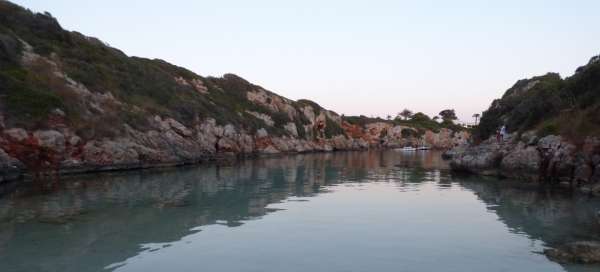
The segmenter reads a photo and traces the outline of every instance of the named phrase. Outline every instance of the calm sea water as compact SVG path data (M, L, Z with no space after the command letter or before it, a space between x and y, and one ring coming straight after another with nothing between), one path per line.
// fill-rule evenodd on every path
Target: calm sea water
M245 161L229 166L207 166L73 177L52 186L3 186L0 191L0 271L254 271L258 272L283 271L600 271L598 266L561 265L550 261L539 252L547 247L570 241L600 239L600 224L596 216L600 204L598 200L571 196L493 179L453 176L437 152L403 153L391 150L381 151L299 155Z

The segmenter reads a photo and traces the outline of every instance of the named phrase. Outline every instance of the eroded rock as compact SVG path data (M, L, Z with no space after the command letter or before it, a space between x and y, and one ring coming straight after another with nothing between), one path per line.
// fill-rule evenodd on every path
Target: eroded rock
M36 137L41 148L42 147L47 148L55 152L59 153L63 153L66 147L65 143L65 136L61 133L57 131L53 130L46 130L42 131L37 131L32 134Z
M497 144L489 143L470 147L459 153L454 154L450 164L453 169L456 170L471 172L486 175L497 175L498 173L499 167L503 157L501 146Z
M520 143L511 150L502 158L500 165L500 170L502 175L508 177L531 181L537 181L539 174L541 163L541 157L536 147L530 146Z

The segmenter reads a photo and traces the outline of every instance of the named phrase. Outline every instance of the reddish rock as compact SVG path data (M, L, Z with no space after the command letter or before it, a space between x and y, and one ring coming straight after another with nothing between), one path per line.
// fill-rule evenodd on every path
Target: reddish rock
M367 138L363 130L363 128L357 125L351 124L347 122L342 122L342 127L347 135L351 138L356 139L363 139Z

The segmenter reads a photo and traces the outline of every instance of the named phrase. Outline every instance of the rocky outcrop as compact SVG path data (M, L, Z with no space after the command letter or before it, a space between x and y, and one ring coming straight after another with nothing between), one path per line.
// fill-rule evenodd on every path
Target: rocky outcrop
M458 147L451 152L453 158L451 162L451 167L456 170L459 170L473 172L485 175L498 175L498 168L502 160L502 150L500 145L494 144L490 144L488 145L480 145L467 148L462 147L461 151L457 151Z
M502 143L497 143L495 139L490 139L477 145L462 146L452 149L447 155L453 159L450 164L452 169L486 175L492 175L528 181L556 183L567 182L573 185L579 186L582 190L596 194L600 193L600 141L594 137L587 138L583 147L579 147L559 136L551 135L539 139L531 133L522 135L520 139L511 136Z
M429 130L424 131L420 136L418 130L411 127L399 125L394 126L391 122L379 122L367 124L363 127L345 122L343 122L342 126L347 137L358 140L361 146L393 148L408 146L426 145L434 149L445 150L464 145L468 142L470 135L467 131L462 131L456 132L449 129L443 128L436 132Z
M343 117L308 100L295 101L276 94L233 74L227 74L220 77L204 77L186 69L161 60L130 57L94 38L62 29L57 20L47 13L37 14L6 1L0 1L0 13L3 26L0 31L0 105L0 181L17 178L25 174L36 176L78 172L116 170L196 163L217 158L292 153L398 147L407 145L426 144L436 148L449 148L466 140L468 134L443 129L435 132L395 125L393 121L358 121L359 125L349 125ZM61 37L68 43L58 43L51 37Z
M536 146L528 146L520 142L511 150L508 150L501 159L499 167L500 174L504 176L508 176L519 179L528 180L535 180L540 172L540 170L542 159Z
M287 136L270 135L266 129L260 129L253 134L230 125L218 125L214 119L209 118L190 128L174 119L155 116L150 119L153 128L144 132L125 125L123 136L111 138L84 140L67 127L30 131L20 128L4 129L0 135L0 181L15 179L23 174L36 175L131 169L196 163L224 156L243 156L268 155L286 153L323 152L338 150L356 150L372 148L392 148L409 144L424 143L436 148L445 148L451 145L460 145L469 135L464 133L457 133L452 137L450 132L444 129L438 133L427 131L424 136L408 137L402 136L402 130L412 128L384 123L373 124L362 127L345 124L345 133L329 138L318 138L314 140L301 139L294 134ZM288 122L286 129L291 130L297 127Z

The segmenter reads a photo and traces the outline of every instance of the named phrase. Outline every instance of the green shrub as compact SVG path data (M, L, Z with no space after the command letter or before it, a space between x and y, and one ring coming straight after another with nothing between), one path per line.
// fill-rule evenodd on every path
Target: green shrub
M537 134L538 137L544 137L550 135L558 135L559 133L559 127L553 122L546 122L538 129L536 134Z
M269 114L274 122L274 126L281 128L283 128L286 124L290 122L290 119L288 115L284 112L273 112Z
M344 135L344 131L342 127L338 124L332 120L330 118L326 117L326 125L324 133L326 138L331 138L338 135Z
M34 89L26 85L22 85L20 86L12 86L9 90L6 97L6 108L9 116L19 121L23 122L23 125L30 125L44 120L52 110L63 107L62 99L55 94L49 91L45 91Z
M476 137L483 140L495 134L496 130L503 125L506 125L509 132L522 132L533 128L542 122L558 115L565 106L565 101L561 99L561 91L564 85L564 82L557 73L549 73L545 75L526 80L519 80L514 86L507 90L501 99L494 100L489 109L483 112L479 125L475 129L474 133Z
M356 125L363 127L367 124L377 122L381 122L392 123L391 121L382 119L383 118L375 117L369 117L362 115L358 116L343 116L342 120L351 124Z

